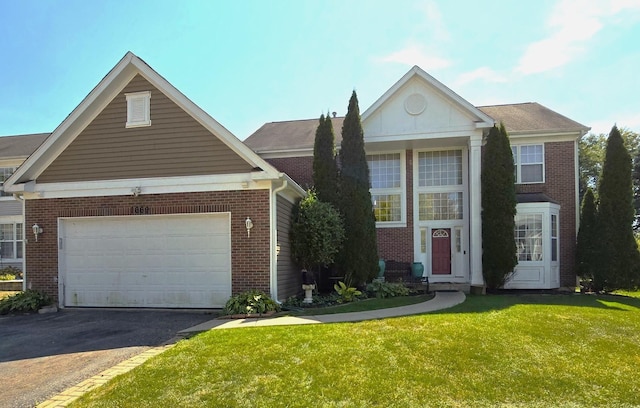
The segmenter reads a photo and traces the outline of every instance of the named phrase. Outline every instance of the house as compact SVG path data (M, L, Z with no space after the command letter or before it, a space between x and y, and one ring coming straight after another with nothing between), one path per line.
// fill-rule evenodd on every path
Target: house
M293 180L255 153L134 54L128 52L56 129L34 151L4 183L4 191L20 199L11 204L24 208L24 246L26 253L26 287L45 291L56 299L60 306L209 308L222 307L231 295L250 288L264 290L279 300L299 292L301 275L290 260L288 231L293 205L305 193ZM19 238L19 224L15 220L14 233Z
M575 286L574 258L578 219L578 139L590 129L537 103L528 103L475 107L417 66L411 69L361 115L376 221L379 256L384 259L408 263L422 261L426 275L432 283L458 284L462 287L482 287L481 178L483 138L495 123L503 122L509 134L516 167L517 210L515 234L519 262L505 288L518 289L549 289ZM317 119L266 123L244 142L264 159L306 188L312 184L312 156ZM334 116L333 123L339 148L343 118Z
M0 189L0 268L13 267L22 270L24 266L23 245L23 202L15 199L11 194ZM31 135L10 136L0 137L0 184L4 184L4 182L50 134L33 134Z

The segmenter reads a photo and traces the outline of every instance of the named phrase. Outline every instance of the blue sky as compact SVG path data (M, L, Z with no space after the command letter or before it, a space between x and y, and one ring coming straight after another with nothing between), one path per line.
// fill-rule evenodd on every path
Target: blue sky
M265 122L319 117L322 112L335 111L344 116L351 91L357 90L361 112L366 109L414 65L418 65L475 106L536 101L592 128L595 133L607 132L614 123L638 132L640 128L640 0L448 1L303 0L239 1L120 1L0 0L0 136L52 131L130 49L240 139L246 138Z

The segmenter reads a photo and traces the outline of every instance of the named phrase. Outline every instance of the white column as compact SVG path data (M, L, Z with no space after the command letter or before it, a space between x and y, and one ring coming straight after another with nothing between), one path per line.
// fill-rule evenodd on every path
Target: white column
M469 143L470 157L469 162L469 191L470 199L469 204L470 210L470 269L471 285L480 287L484 285L482 270L482 228L481 213L482 209L481 204L481 156L482 134L471 136Z

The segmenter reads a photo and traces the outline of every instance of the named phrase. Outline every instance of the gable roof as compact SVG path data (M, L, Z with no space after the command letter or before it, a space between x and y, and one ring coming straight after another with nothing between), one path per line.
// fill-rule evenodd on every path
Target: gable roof
M536 102L528 102L528 103L482 106L478 108L496 120L496 122L503 122L506 128L509 133L549 133L572 132L588 132L590 128L566 117Z
M25 159L35 151L51 133L40 133L38 134L33 134L9 136L0 137L0 159Z
M54 131L33 153L25 162L5 183L5 190L10 191L16 191L10 187L16 184L29 182L36 179L66 148L80 133L135 76L139 74L168 97L172 101L191 116L253 167L262 170L268 178L276 179L281 178L282 174L251 150L219 123L174 87L142 60L131 52L127 52L124 56Z
M414 66L365 111L361 116L363 122L383 105L399 90L406 84L415 77L420 78L462 111L465 112L473 118L477 128L491 128L494 124L494 120L483 112L464 99L416 65Z
M587 133L590 128L566 117L538 103L530 102L524 103L483 106L476 108L497 123L503 121L510 135L524 134ZM318 118L302 120L271 122L264 125L245 140L245 144L259 154L297 151L307 151L313 148L316 129L318 125ZM343 117L332 118L334 128L336 145L339 145L342 138L341 132Z
M259 154L263 152L285 151L290 152L300 150L307 150L314 145L316 131L319 124L319 119L307 119L305 120L298 120L266 123L244 141L245 144ZM335 138L335 144L340 145L342 138L341 133L344 117L331 117Z

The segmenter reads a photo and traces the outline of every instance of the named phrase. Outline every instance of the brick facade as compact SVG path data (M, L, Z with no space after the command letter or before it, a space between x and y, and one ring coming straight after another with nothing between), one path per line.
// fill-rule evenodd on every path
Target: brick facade
M282 172L286 173L290 177L305 190L313 186L313 156L305 156L303 157L277 158L267 159L269 163Z
M543 193L560 204L560 287L572 287L576 285L575 264L576 234L576 205L575 164L575 149L574 142L548 142L544 144L545 183L527 184L518 184L515 189L519 193Z
M548 142L544 144L545 183L527 184L520 184L515 187L518 193L543 193L560 204L560 287L575 287L575 269L574 269L576 230L575 173L575 155L574 142ZM413 181L413 150L406 150L406 174L407 226L402 228L377 228L378 249L380 258L402 262L414 262L414 248ZM270 163L289 175L297 182L306 187L312 185L312 157L295 157L289 158L268 159Z
M269 190L242 190L238 191L160 194L133 196L89 197L77 198L39 199L27 200L25 204L25 221L27 226L26 263L27 288L40 289L58 300L58 262L57 233L59 217L135 215L141 212L145 214L173 214L219 212L231 212L231 240L232 290L234 294L250 289L258 289L270 293L270 237ZM36 223L44 229L36 243L30 232L30 226ZM245 222L246 217L251 217L254 226L251 231L251 236L247 237Z

